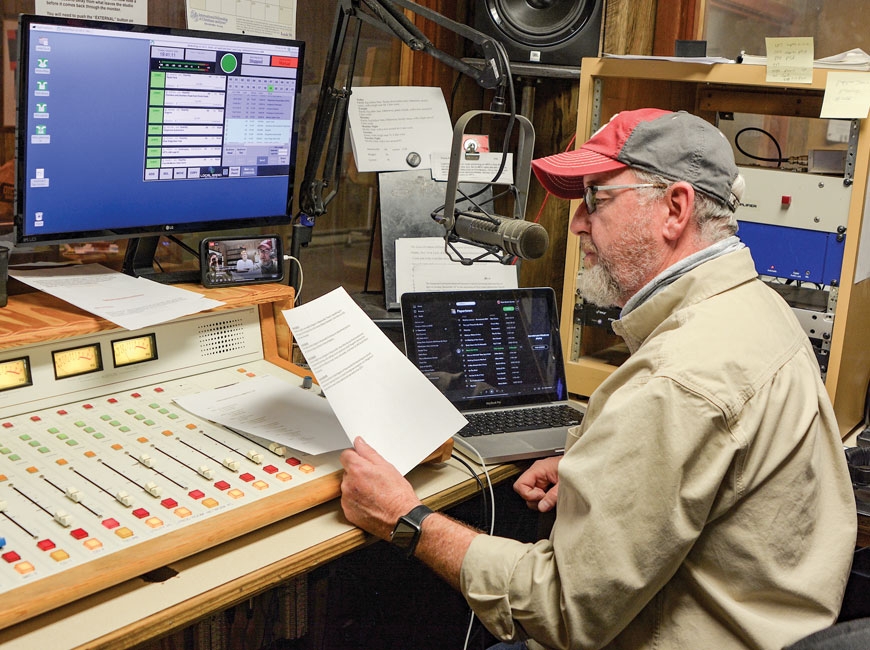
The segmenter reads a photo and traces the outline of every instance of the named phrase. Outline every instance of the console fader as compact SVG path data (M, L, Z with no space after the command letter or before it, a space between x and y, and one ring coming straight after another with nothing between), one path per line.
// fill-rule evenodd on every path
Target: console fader
M287 382L289 390L303 390L301 376L263 359L257 307L197 315L137 332L115 330L85 337L0 351L0 580L0 628L61 605L251 531L339 495L338 452L311 457L269 441L243 435L190 414L174 404L174 398L268 374Z

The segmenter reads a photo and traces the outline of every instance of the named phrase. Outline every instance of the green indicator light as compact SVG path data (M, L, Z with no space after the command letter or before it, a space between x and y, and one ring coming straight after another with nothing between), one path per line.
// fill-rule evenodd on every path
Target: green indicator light
M237 57L233 54L227 53L222 56L220 62L220 67L223 72L229 74L233 72L237 69L238 65Z

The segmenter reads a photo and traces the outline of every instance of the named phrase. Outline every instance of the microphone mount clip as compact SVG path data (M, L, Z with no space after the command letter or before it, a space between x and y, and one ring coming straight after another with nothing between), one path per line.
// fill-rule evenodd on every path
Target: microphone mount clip
M458 118L453 131L445 201L442 215L437 210L430 216L445 227L445 251L451 260L467 265L480 261L512 264L518 257L496 245L489 245L464 238L456 233L456 217L460 215L486 222L499 223L499 219L485 210L482 206L510 193L513 198L513 218L524 220L528 194L535 137L534 127L526 117L519 114L508 115L495 111L476 110L467 112ZM474 200L481 192L467 195L460 189L460 167L466 152L464 141L467 126L471 120L483 116L493 116L517 121L520 127L514 163L514 178L507 191L479 203ZM455 243L469 244L484 249L484 254L471 258L465 257L456 247ZM499 180L505 164L507 152L503 152L502 165L487 186L504 185ZM473 212L457 209L457 195L462 195L458 202L469 202L473 207ZM510 131L514 125L508 124L506 131Z

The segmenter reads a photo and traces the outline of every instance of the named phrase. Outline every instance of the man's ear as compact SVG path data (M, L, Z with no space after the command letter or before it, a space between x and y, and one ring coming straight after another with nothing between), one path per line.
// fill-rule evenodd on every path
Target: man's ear
M689 183L681 181L673 184L668 188L664 199L667 210L667 214L662 226L662 234L668 240L674 242L680 239L690 225L694 208L695 190Z

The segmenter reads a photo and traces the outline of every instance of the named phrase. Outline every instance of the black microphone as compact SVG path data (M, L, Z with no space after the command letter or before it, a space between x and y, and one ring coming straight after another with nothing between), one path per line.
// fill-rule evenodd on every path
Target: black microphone
M473 243L499 247L508 253L522 259L537 259L545 253L549 244L549 237L545 228L539 224L519 219L476 213L456 214L453 233L457 236Z

